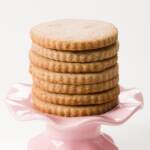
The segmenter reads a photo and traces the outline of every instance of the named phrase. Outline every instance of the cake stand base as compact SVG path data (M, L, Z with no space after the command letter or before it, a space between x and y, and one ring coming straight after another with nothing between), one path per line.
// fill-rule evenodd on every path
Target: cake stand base
M118 125L122 124L128 120L133 114L143 106L143 98L141 93L136 89L127 89L120 87L121 92L119 98L119 105L112 110L104 114L95 116L79 117L73 117L69 118L52 115L44 114L38 111L32 106L30 102L31 98L31 85L20 83L22 84L16 84L12 86L8 92L7 96L5 101L9 109L16 119L25 121L34 120L39 119L37 120L42 120L46 122L46 130L39 135L31 139L28 144L28 150L119 150L115 144L110 136L106 134L101 131L101 125Z
M74 140L68 140L70 141L64 140L57 140L52 139L47 136L43 134L38 135L40 136L34 137L33 140L32 138L28 144L28 150L118 150L118 149L115 145L113 141L109 136L105 134L101 134L98 136L92 139ZM44 145L44 149L43 147Z

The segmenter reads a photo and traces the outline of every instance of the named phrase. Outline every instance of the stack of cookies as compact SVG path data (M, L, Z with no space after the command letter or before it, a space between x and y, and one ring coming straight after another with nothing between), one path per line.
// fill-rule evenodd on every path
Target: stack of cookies
M118 32L115 26L110 23L101 21L89 20L65 19L40 24L32 28L31 31L32 46L30 52L30 70L33 79L32 94L32 102L35 107L42 112L69 117L93 115L96 115L104 113L114 108L118 103L119 88L118 83L118 74L117 53L119 48L118 39Z

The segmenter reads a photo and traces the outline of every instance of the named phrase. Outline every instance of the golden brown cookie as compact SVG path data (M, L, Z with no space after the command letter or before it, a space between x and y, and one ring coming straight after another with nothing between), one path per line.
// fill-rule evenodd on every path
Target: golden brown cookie
M40 111L45 113L57 115L61 116L70 117L85 116L94 115L98 115L106 112L111 110L112 109L116 106L117 106L118 102L118 100L117 99L104 104L96 105L79 106L68 106L53 104L43 101L32 95L32 104Z
M69 94L59 94L47 92L35 86L33 86L32 90L32 94L43 101L48 102L53 104L66 105L86 105L101 104L114 100L118 99L119 91L120 93L119 86L116 86L116 87L104 92L97 93L93 94L83 94L79 95Z
M105 47L110 45L116 42L118 37L118 32L116 28L113 24L106 22L102 21L90 20L70 19L65 19L61 20L58 20L40 24L35 26L31 29L31 38L34 43L36 43L41 46L47 48L61 50L75 51L80 50L84 50L95 49Z
M32 75L42 80L44 80L52 83L65 84L81 85L82 84L91 84L103 82L114 78L114 77L118 76L118 64L101 72L95 73L85 73L87 74L80 73L76 74L70 73L61 73L51 72L47 70L37 67L36 66L31 64L30 67L30 71Z
M117 56L116 56L112 58L101 61L94 62L88 63L76 63L62 62L49 59L41 56L32 51L30 51L30 59L31 63L35 65L36 66L40 67L44 69L46 69L52 72L56 72L69 73L86 73L95 72L99 72L116 64L117 62Z
M95 93L105 91L117 86L118 84L118 77L116 77L110 80L103 82L95 84L79 85L73 85L61 84L57 84L44 81L37 78L33 76L32 75L33 81L33 83L38 87L44 90L52 93L56 93L71 94L82 94Z
M66 62L82 62L80 63L86 62L90 62L99 61L113 57L116 55L119 48L119 44L117 41L116 43L110 46L94 50L84 51L71 52L69 51L64 51L49 49L44 48L34 43L32 43L32 47L31 50L32 50L36 53L44 57L54 60Z

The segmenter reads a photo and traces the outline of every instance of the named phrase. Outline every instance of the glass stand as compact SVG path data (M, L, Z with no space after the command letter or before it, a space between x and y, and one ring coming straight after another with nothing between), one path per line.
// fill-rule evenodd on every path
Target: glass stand
M28 146L28 150L118 150L118 148L115 144L112 138L108 135L102 132L101 127L103 125L120 125L127 121L133 114L143 106L143 98L141 93L136 89L127 89L120 86L121 92L119 98L119 105L112 110L102 115L82 117L72 117L70 118L44 114L40 112L33 108L30 102L31 98L31 85L22 83L18 84L15 84L11 87L7 94L5 102L11 113L17 120L26 121L39 120L43 120L46 124L46 128L44 132L37 136L29 140Z

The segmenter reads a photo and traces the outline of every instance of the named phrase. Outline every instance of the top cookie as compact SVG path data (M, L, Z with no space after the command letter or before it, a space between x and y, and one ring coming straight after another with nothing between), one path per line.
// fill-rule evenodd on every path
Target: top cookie
M70 19L65 19L63 20L58 20L40 24L35 26L31 29L31 37L32 41L41 46L45 48L55 49L58 50L78 51L101 48L108 46L116 42L118 37L118 33L117 29L113 24L106 22L102 21L90 20Z

